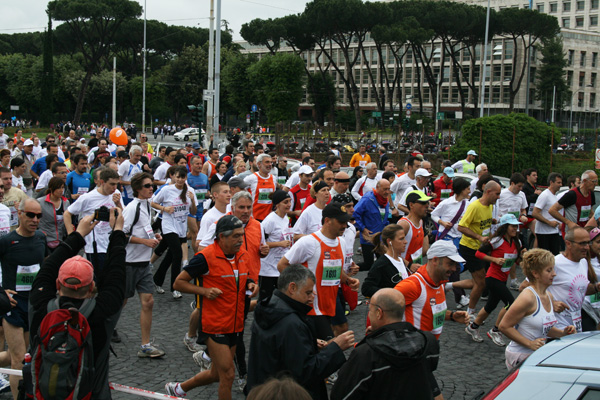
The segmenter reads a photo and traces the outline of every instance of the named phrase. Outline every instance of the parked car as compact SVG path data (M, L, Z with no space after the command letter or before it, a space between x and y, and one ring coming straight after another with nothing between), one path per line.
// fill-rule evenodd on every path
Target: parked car
M200 132L199 128L186 128L181 131L174 134L174 137L175 141L198 141L199 139L199 132ZM205 132L202 128L202 134L205 134Z
M575 334L551 341L530 355L521 365L509 372L505 378L480 399L485 400L541 399L546 400L560 399L587 400L600 399L600 371L598 359L600 352L600 331Z

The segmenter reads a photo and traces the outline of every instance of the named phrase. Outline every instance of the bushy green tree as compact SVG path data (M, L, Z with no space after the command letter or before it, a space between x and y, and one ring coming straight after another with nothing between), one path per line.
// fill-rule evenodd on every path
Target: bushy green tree
M469 150L473 149L480 155L477 161L486 163L490 171L495 175L510 177L512 172L519 172L530 167L537 167L539 176L547 176L550 168L550 159L552 127L544 123L520 113L512 113L508 115L498 115L470 120L463 125L462 136L455 146L451 150L451 159L456 160L463 159ZM515 132L515 145L514 168L512 168L513 152L513 132ZM555 130L555 144L560 138L559 132ZM480 131L482 140L480 145Z
M294 119L297 114L298 105L302 99L303 94L304 74L304 62L301 57L291 54L278 53L274 55L265 56L258 62L252 65L249 69L252 85L255 89L259 104L265 111L268 118L269 122L274 123L282 121L288 121Z
M542 62L536 73L536 99L542 101L542 106L545 112L549 113L552 107L554 87L556 90L555 109L562 110L563 106L570 98L570 91L566 81L566 74L567 60L564 53L562 39L561 37L557 36L543 41L541 46Z

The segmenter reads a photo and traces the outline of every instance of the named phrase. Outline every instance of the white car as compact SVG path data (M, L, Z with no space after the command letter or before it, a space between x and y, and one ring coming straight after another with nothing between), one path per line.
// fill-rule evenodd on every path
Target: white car
M198 141L199 139L199 135L200 129L198 128L186 128L181 131L174 134L174 137L175 141ZM205 131L203 129L201 130L202 134L205 134Z

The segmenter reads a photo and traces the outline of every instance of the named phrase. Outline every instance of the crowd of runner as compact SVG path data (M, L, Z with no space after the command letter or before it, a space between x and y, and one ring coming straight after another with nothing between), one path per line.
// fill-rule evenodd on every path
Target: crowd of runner
M286 157L274 154L247 135L241 153L228 145L224 153L189 142L182 148L162 146L153 150L145 133L129 139L127 146L116 146L101 129L90 139L80 138L75 131L25 139L20 130L11 138L0 128L0 253L3 289L0 293L2 316L0 364L18 370L58 292L57 306L85 307L87 298L97 298L88 318L93 336L95 370L92 399L108 399L109 342L120 341L116 326L129 298L139 294L141 342L136 354L141 358L161 357L166 353L150 341L154 296L169 294L179 300L184 292L196 295L182 339L201 371L183 382L165 382L166 394L182 397L199 386L218 383L219 399L230 399L234 388L259 399L266 391L291 390L302 398L325 399L402 398L443 399L434 375L440 351L438 341L447 320L462 324L475 342L484 342L481 327L502 301L503 307L485 332L495 345L504 346L508 369L518 365L550 338L598 328L600 321L600 231L593 193L599 179L593 170L568 178L551 172L545 190L538 187L536 168L513 174L505 189L471 149L460 162L445 161L437 179L432 180L432 164L419 154L410 155L401 167L389 158L374 164L363 145L350 161L351 174L340 170L343 160L332 150L320 161L303 152L300 166L288 168ZM356 344L345 315L359 304L358 291L368 300L366 337ZM19 377L0 378L17 399ZM243 339L244 328L252 329L248 352ZM445 293L455 297L456 309L449 310ZM249 312L255 313L252 328L244 326ZM358 271L367 271L364 283L355 277ZM355 250L362 254L363 262L354 263ZM526 279L519 283L516 270L521 268ZM343 351L354 347L347 361ZM480 298L487 302L477 311ZM325 382L333 385L329 396Z

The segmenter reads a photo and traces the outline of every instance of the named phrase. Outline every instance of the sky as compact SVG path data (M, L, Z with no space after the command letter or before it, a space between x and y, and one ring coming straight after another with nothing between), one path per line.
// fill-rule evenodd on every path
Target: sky
M282 17L291 14L302 13L307 2L306 0L222 0L221 18L229 23L229 28L233 30L234 40L242 40L239 32L242 24L257 18L265 19ZM147 18L157 20L172 25L195 26L205 28L209 28L210 0L146 0L147 8ZM47 17L45 12L48 0L0 0L0 33L5 34L24 32L43 31L47 25ZM143 7L145 0L137 0ZM215 0L215 18L216 12L217 0Z

